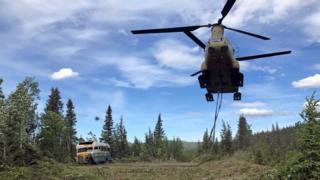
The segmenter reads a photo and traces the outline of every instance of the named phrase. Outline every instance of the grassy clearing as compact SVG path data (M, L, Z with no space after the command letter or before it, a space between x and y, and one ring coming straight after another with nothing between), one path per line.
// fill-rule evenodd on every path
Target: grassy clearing
M157 179L161 180L176 179L201 179L205 180L214 179L259 179L260 176L270 168L254 164L233 157L221 160L206 162L201 164L193 163L178 163L174 162L162 163L118 163L101 165L89 166L69 165L45 162L42 162L37 165L29 167L14 168L8 171L0 172L0 179L102 179L115 180L138 179L136 180L145 179Z

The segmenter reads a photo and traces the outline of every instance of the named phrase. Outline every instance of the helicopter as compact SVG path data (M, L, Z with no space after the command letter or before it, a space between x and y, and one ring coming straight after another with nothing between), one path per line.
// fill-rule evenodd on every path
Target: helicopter
M192 74L191 77L199 75L198 78L200 88L206 88L207 92L205 95L207 101L214 101L213 94L218 93L218 94L227 93L234 93L233 96L234 101L241 101L241 94L239 91L239 87L243 87L243 75L240 71L240 66L239 62L242 61L281 55L290 54L292 51L285 51L241 57L235 57L235 51L226 37L224 37L224 31L227 30L233 31L264 40L270 40L270 38L264 36L241 30L225 26L222 23L224 19L228 14L237 0L228 0L221 12L222 17L215 24L200 25L164 28L152 29L132 30L131 32L134 34L166 33L182 32L195 42L200 47L205 51L204 60L201 65L200 70ZM205 44L191 32L203 27L211 28L211 35L207 44Z

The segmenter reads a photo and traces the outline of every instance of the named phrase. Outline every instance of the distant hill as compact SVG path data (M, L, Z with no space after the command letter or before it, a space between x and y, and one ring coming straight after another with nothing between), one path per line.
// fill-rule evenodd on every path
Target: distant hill
M183 146L185 149L186 150L196 150L197 148L197 142L194 142L182 141L183 142Z

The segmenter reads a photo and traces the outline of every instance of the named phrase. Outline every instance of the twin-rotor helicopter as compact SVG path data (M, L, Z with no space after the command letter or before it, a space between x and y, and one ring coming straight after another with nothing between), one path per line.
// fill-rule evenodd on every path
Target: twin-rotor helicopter
M214 101L212 94L217 93L221 94L224 93L234 93L233 98L237 101L241 100L241 94L239 91L239 87L243 87L243 75L240 71L239 61L243 61L274 56L289 54L292 52L290 51L284 51L243 57L235 57L235 53L233 48L227 38L224 37L224 31L225 29L240 33L264 40L269 40L270 38L245 31L228 27L222 24L223 21L237 0L228 0L221 12L222 17L214 24L201 25L177 27L168 28L136 30L130 31L134 34L164 33L183 32L205 51L205 58L201 65L200 70L190 76L200 75L198 77L199 83L201 88L206 88L207 92L205 95L207 101ZM191 32L204 27L211 28L211 35L207 44L205 44Z

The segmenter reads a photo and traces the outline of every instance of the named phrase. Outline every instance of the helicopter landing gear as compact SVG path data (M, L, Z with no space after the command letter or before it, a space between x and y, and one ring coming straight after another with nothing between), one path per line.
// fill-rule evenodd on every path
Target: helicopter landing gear
M209 102L214 101L213 95L212 94L208 92L208 93L205 94L206 100Z
M234 97L233 95L234 101L240 101L241 99L241 93L238 92L234 93Z
M203 75L200 75L198 78L199 83L200 87L201 88L205 88L206 87L206 83Z
M232 79L232 86L243 87L243 74L239 72L237 72L233 74Z
M208 87L209 81L208 80L208 76L207 72L203 72L203 74L198 77L199 84L201 88L205 88Z

